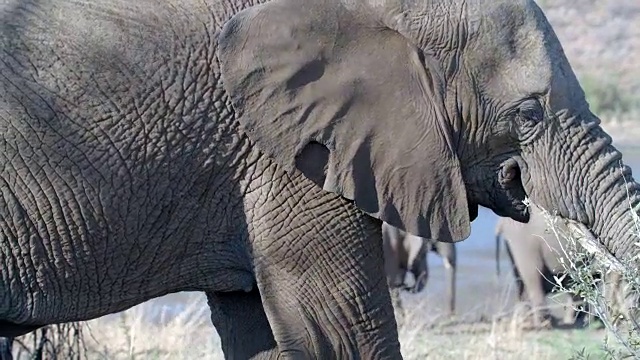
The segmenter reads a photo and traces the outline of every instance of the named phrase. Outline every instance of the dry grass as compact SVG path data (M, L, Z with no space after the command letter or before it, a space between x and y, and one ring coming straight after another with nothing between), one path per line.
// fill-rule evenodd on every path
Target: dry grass
M448 322L426 323L415 319L420 317L410 313L405 317L410 320L400 325L399 330L404 359L507 359L568 359L582 351L600 360L606 353L599 346L604 338L605 332L601 330L583 329L559 330L534 330L528 326L528 313L520 310L497 316L487 321L465 322Z
M526 329L525 313L521 311L511 312L507 310L489 320L478 319L478 312L461 315L453 322L437 314L427 314L428 303L418 302L405 309L405 321L399 326L400 339L405 359L545 359L568 359L583 348L598 360L605 354L598 348L604 336L603 330L553 330L531 331ZM158 315L158 301L151 301L122 312L83 323L84 345L84 358L91 359L223 359L218 336L209 320L209 312L204 296L199 294L190 298L179 312L169 314L168 308ZM72 357L59 357L67 359Z
M219 339L209 319L209 311L204 294L198 294L187 301L179 312L171 314L172 308L165 306L159 308L158 303L153 301L147 302L120 313L99 318L86 323L86 335L87 359L168 359L223 359Z
M42 357L38 357L37 350L44 338L38 331L16 339L13 350L14 358L18 360L37 359L103 359L107 360L162 359L223 359L219 339L209 319L209 311L204 294L195 294L182 304L173 304L170 308L157 300L150 301L121 312L85 322L76 323L72 325L80 325L80 342L75 342L79 338L68 332L55 331L49 328L46 341L52 344L47 346ZM71 324L65 324L66 328Z
M49 326L39 329L27 335L14 340L12 346L12 352L15 359L30 359L34 360L41 359L75 359L83 356L84 352L84 335L82 326L77 323L68 323ZM5 349L0 355L3 359Z

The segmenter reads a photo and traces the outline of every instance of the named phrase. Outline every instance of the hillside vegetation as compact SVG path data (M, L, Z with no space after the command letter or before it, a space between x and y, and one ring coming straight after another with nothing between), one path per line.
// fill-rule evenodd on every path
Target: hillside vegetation
M604 122L603 126L612 136L617 145L632 146L640 136L640 0L538 0L561 42L569 61L580 81L592 109Z
M563 46L570 63L581 81L590 102L596 112L607 111L625 111L637 106L640 99L640 0L538 0Z

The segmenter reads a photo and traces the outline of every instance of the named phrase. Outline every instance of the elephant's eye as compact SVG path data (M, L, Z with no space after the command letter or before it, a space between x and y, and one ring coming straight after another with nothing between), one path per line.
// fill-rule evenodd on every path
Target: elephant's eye
M541 103L536 99L528 99L522 102L521 102L516 110L516 115L523 120L532 122L537 123L542 121L544 116L544 112Z

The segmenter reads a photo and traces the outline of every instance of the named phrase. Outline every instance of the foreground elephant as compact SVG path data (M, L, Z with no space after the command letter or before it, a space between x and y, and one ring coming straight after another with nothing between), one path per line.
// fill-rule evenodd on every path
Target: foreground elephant
M399 296L399 289L409 290L414 293L422 291L428 280L428 252L433 251L442 257L445 269L447 286L447 309L450 315L455 314L455 295L456 251L454 243L436 241L412 235L383 221L382 229L383 247L385 259L385 269L393 300L402 313L402 306ZM411 273L414 278L414 286L409 286L405 281L407 273Z
M499 263L500 241L504 240L507 253L510 259L517 287L519 301L524 302L528 299L532 305L533 318L535 326L541 326L545 319L549 319L550 315L546 306L546 296L550 294L556 285L555 278L563 279L563 287L568 287L572 279L566 272L565 265L561 261L562 256L566 258L570 247L568 240L561 236L559 237L552 233L544 216L537 207L533 206L530 209L530 219L528 223L520 223L508 218L499 218L495 226L496 257L497 271L500 272ZM584 318L585 312L580 312L576 317L575 306L583 302L582 298L575 294L571 294L570 304L566 308L563 320L564 324L573 324L580 318ZM559 224L559 232L566 234L568 230ZM578 246L578 250L582 253L583 249Z
M478 1L348 0L187 0L92 1L6 0L0 3L0 262L0 336L16 336L50 323L90 319L122 310L164 294L186 290L206 292L227 358L280 355L285 358L402 358L384 269L380 219L420 237L456 242L467 238L479 204L519 221L529 221L524 197L590 229L618 259L628 260L638 252L631 235L618 236L632 227L627 192L635 209L640 200L629 168L618 169L621 156L599 125L548 21L533 0Z

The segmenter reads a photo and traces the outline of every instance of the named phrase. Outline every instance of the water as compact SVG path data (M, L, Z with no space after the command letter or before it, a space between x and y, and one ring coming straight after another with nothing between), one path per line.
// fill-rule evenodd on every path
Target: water
M490 210L481 207L477 218L472 223L471 237L457 244L457 314L472 314L479 317L484 315L488 316L508 310L514 304L514 285L510 263L502 245L500 260L501 276L497 277L496 273L494 228L499 217ZM403 300L407 307L421 307L425 309L423 316L430 318L442 313L445 308L445 281L444 268L441 260L435 253L430 253L428 258L429 264L429 281L424 291L418 294L403 294ZM170 317L172 313L178 314L184 307L185 301L193 297L196 293L180 293L166 296L152 301L158 306L151 307L150 318L159 319L161 311L165 311L164 317ZM640 148L627 148L622 150L624 154L623 161L632 168L637 180L640 179ZM202 297L200 293L196 296Z

